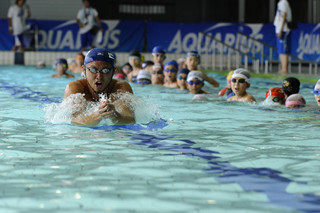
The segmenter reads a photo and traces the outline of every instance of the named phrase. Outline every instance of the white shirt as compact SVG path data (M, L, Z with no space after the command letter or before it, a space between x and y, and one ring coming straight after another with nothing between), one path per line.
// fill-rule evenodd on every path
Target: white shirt
M292 19L292 15L290 6L287 0L280 0L277 5L277 9L276 14L274 21L275 30L277 34L280 33L281 29L281 25L283 20L283 14L285 11L286 15L286 21L284 25L283 31L287 32L290 31L290 30L287 25L287 22L290 22Z
M26 28L25 21L25 20L28 16L28 12L27 8L23 6L21 7L15 4L16 5L11 6L8 11L8 18L11 18L12 22L13 33L14 35L18 35L24 32Z
M82 34L87 32L94 26L95 22L95 17L99 16L97 10L91 7L89 8L83 8L78 11L77 17L80 21L84 26L85 27L80 28L80 33Z

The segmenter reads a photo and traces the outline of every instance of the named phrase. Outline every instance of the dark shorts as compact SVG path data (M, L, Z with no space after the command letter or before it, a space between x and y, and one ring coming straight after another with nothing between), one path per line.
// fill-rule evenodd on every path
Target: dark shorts
M84 47L91 46L94 38L94 36L89 30L88 32L81 34L81 46Z
M282 38L276 37L277 39L277 49L279 54L287 54L291 53L291 33L290 31L288 32L282 32Z

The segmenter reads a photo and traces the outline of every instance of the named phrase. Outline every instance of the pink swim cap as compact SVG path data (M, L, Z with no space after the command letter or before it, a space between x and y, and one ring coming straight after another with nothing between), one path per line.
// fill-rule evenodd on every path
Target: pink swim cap
M298 106L303 107L306 103L306 102L302 95L298 94L293 94L291 95L287 98L287 99L285 104L287 108L288 107L293 108Z

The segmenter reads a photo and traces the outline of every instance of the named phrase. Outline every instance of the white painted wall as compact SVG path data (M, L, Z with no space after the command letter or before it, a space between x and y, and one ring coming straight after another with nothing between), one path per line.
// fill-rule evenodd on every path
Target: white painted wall
M48 20L70 20L75 19L78 11L83 5L81 0L26 0L26 3L30 6L31 14L31 19ZM0 18L3 19L7 18L7 14L9 7L15 3L15 0L0 0Z

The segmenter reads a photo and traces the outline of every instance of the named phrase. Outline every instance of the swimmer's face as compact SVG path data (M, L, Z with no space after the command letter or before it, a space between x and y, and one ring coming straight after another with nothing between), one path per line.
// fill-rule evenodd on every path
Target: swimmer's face
M173 65L167 65L164 69L164 73L165 79L172 80L170 81L175 81L176 79L177 68Z
M75 61L76 59L76 63L80 66L82 66L84 63L84 57L80 55L77 55Z
M129 58L129 62L132 67L140 67L141 65L141 59L139 57L135 56L130 56Z
M114 69L112 65L106 62L102 61L94 61L87 64L86 63L86 67L93 69L99 70L100 71L105 68L107 68L110 70L109 72L104 74L104 73L99 72L97 73L93 73L86 69L84 65L83 64L83 69L85 69L86 77L87 81L89 85L93 90L96 94L103 92L106 90L112 80Z
M56 71L60 74L64 74L65 73L67 69L67 65L63 63L60 63L56 65Z
M127 75L132 71L130 67L127 65L122 67L122 71Z
M187 74L183 73L181 73L177 76L177 80L178 86L179 86L181 90L185 90L187 89L187 85L186 81L187 77Z
M270 99L272 102L280 104L280 105L284 105L285 103L285 99L283 98L279 98L281 97L271 95L271 96L267 97L269 98L270 97Z
M234 95L241 96L246 94L246 89L249 88L249 84L244 81L245 79L238 77L231 79L231 85L232 91L236 94ZM239 81L240 79L240 83Z
M200 81L196 78L191 81L192 82L194 83L192 85L188 83L187 84L189 91L193 94L197 94L201 93L201 89L204 85L202 81Z
M188 58L187 56L186 62L185 62L187 66L187 67L190 71L195 70L197 70L197 68L199 64L199 59L195 56L189 56Z
M320 106L320 92L318 95L314 95L316 101L318 106ZM319 90L318 89L318 91L319 91Z
M154 63L158 63L163 64L163 63L165 59L165 55L162 53L153 53L152 56L152 61L153 59Z
M161 67L156 67L158 68L153 68L151 78L152 76L152 84L163 84L164 79L164 75L162 70Z

